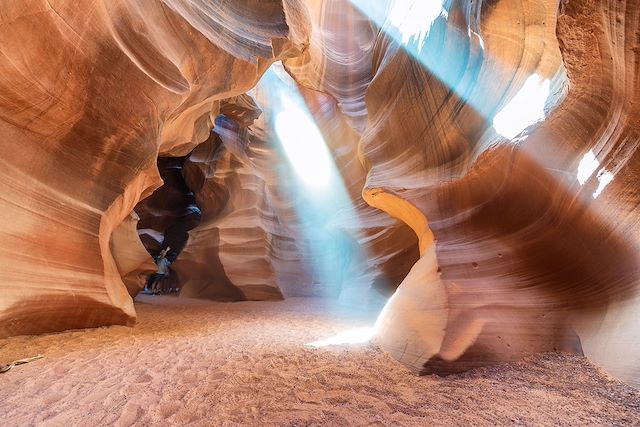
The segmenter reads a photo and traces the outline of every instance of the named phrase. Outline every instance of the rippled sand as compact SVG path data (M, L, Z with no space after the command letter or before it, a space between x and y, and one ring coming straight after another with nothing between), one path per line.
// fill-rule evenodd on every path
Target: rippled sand
M371 344L315 348L304 345L347 330L372 324L369 316L354 316L346 310L335 310L329 301L317 299L293 299L276 303L251 302L227 304L166 297L139 296L136 305L140 319L136 328L112 327L32 337L16 337L0 341L0 363L44 353L45 358L0 374L0 426L46 425L340 425L485 425L506 424L567 425L640 424L640 392L607 376L583 358L558 354L539 355L518 363L487 368L445 378L414 376Z

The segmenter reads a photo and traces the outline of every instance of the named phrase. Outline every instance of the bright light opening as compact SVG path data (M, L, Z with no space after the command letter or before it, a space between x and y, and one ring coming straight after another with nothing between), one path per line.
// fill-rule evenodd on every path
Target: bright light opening
M291 105L285 105L285 110L277 114L275 122L275 128L287 155L295 171L307 186L314 188L321 188L327 185L331 178L331 170L332 160L321 134L314 122L308 114L300 109Z
M578 166L577 177L578 182L582 185L590 178L600 165L600 163L597 159L593 151L594 150L589 150L583 157ZM603 168L597 173L596 177L599 184L592 196L595 200L599 196L614 178L613 173Z
M614 175L610 172L605 169L599 171L597 176L599 184L596 190L592 195L595 200L613 179Z
M338 345L347 345L367 343L373 338L375 331L374 327L362 327L364 328L359 328L342 332L332 337L326 339L312 342L305 345L310 346L317 348Z
M550 91L550 82L547 78L543 82L537 74L532 74L526 81L523 87L513 99L494 117L493 126L497 132L507 138L512 140L528 127L535 123L545 119L544 107Z
M583 157L579 164L577 174L577 178L578 182L582 185L591 177L600 164L595 155L592 149L588 151Z
M447 13L442 6L442 0L395 0L389 14L389 21L400 33L404 45L408 44L410 40L416 38L420 50L422 48L434 21L441 15L446 17Z

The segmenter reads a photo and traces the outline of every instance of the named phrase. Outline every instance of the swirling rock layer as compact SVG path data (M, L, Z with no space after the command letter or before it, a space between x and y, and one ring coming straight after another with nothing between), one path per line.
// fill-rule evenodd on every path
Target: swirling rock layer
M184 174L189 187L193 189L203 213L203 223L190 232L190 239L185 251L172 267L179 276L182 296L201 297L223 300L257 300L299 296L339 296L343 302L362 306L380 300L380 294L388 294L395 289L417 258L414 239L409 230L382 213L366 205L360 194L366 172L356 156L357 137L335 110L316 110L314 106L326 105L319 100L329 101L324 94L294 87L289 88L304 94L320 128L325 130L327 142L336 143L334 159L351 195L346 205L356 204L349 217L332 226L311 219L309 210L322 209L312 194L299 188L298 179L275 140L276 136L270 126L277 112L269 108L262 112L249 96L226 101L209 140L194 149L185 164ZM274 88L262 83L255 92L258 102L269 106L269 94ZM330 263L334 272L329 283L322 274L323 261Z
M287 67L301 83L333 94L346 114L365 119L351 125L360 136L359 149L368 172L363 194L367 202L409 225L418 238L421 257L384 310L379 321L378 341L393 355L418 372L448 373L548 350L582 351L616 374L633 381L639 381L640 337L636 331L639 278L638 189L632 182L638 173L638 109L632 98L638 94L638 6L631 2L446 1L429 28L412 29L412 14L419 13L419 1L410 9L401 9L406 2L386 2L381 12L366 2L310 1L314 30L310 49L303 57L287 60ZM510 141L499 135L491 125L496 114L507 106L533 73L549 81L550 93L545 102L546 121ZM359 67L359 54L340 55L359 50L334 32L336 19L349 29L359 28L360 45L370 46L371 68ZM599 163L583 183L580 170L590 151ZM615 355L627 343L632 343L623 360ZM369 17L382 31L371 31L364 24Z
M24 334L117 323L130 325L135 319L134 305L120 277L128 275L130 267L120 272L111 250L123 245L110 245L112 234L129 215L138 201L160 184L155 164L157 153L185 154L209 135L212 111L217 110L218 100L238 95L252 87L270 63L282 56L299 53L307 41L306 11L295 1L185 2L177 0L138 2L122 0L76 4L72 2L31 0L0 4L0 126L2 161L0 204L0 265L3 272L0 303L0 336Z

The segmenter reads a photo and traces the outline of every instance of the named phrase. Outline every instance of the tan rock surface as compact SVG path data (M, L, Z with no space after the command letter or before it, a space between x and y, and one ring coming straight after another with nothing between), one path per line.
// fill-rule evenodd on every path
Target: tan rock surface
M410 13L394 17L394 8L413 2L388 2L381 20L373 20L382 31L370 31L363 24L364 12L377 7L355 0L362 14L346 1L309 1L314 30L310 50L301 58L287 60L288 68L302 84L331 93L347 115L355 104L366 119L351 125L361 136L359 150L369 171L363 193L366 201L408 224L417 235L422 256L381 317L379 340L384 349L417 371L449 372L503 360L514 360L532 352L559 349L584 351L612 372L634 382L640 381L640 337L635 326L639 278L638 189L632 182L638 171L638 109L632 99L638 95L638 7L634 2L450 2L429 28L418 28L411 38L397 32L416 24ZM515 97L533 73L549 81L550 92L545 104L546 121L510 141L497 134L491 126L493 117ZM370 74L361 64L353 38L342 37L334 32L336 21L365 40L372 58ZM582 184L579 168L591 149L599 163ZM630 347L622 361L617 355L623 346ZM614 177L607 187L606 176Z
M203 211L203 222L190 233L189 244L171 268L178 274L183 296L227 300L258 300L300 296L338 296L343 303L359 305L380 304L381 295L392 293L417 258L415 240L408 229L383 213L368 206L361 197L366 171L357 158L357 136L336 108L325 108L331 100L327 95L299 87L292 81L281 81L272 74L279 83L261 82L254 92L261 108L247 95L226 101L209 140L195 149L185 163L184 174L188 186L195 192L198 204ZM271 124L279 112L271 106L275 83L304 98L330 149L341 181L328 197L335 200L322 202L322 195L304 191L284 154ZM328 278L321 273L324 263L329 263L335 274ZM329 223L314 220L313 215L336 215ZM328 209L326 202L344 211L339 215L332 211L311 213ZM169 204L168 197L161 197Z
M247 146L246 130L230 119L220 119L216 130L205 143L196 148L185 165L185 175L188 185L194 190L198 204L204 213L201 224L191 231L187 247L173 266L181 279L181 296L207 298L221 300L254 300L283 299L274 265L283 237L279 233L282 228L272 206L267 183L264 176L254 162L261 159L260 147ZM297 268L304 269L304 265L300 263Z
M3 276L0 293L0 336L24 334L117 323L132 324L136 312L110 249L111 236L140 200L160 184L155 164L156 153L181 154L208 137L211 111L215 110L218 100L238 95L252 87L269 64L279 57L300 52L307 41L306 12L297 1L186 2L178 0L139 2L120 0L85 3L31 0L0 4L0 90L1 180L0 265Z

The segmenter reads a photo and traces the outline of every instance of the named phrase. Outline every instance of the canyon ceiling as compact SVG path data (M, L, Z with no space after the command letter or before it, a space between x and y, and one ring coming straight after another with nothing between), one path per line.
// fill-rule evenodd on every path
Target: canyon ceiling
M469 0L368 2L363 0L106 0L81 3L61 0L25 0L0 3L0 337L118 324L133 325L136 318L133 299L156 266L146 249L184 195L191 190L203 216L172 269L184 296L232 301L311 296L334 297L347 304L379 306L392 294L377 323L377 339L381 347L417 373L448 373L550 350L580 351L618 377L640 385L640 42L640 4L633 0ZM327 188L305 188L277 138L277 118L288 102L278 95L280 90L292 92L304 104L329 150L337 179ZM546 89L539 106L542 116L508 136L498 130L518 120L500 115L531 86ZM189 188L170 187L173 175Z

